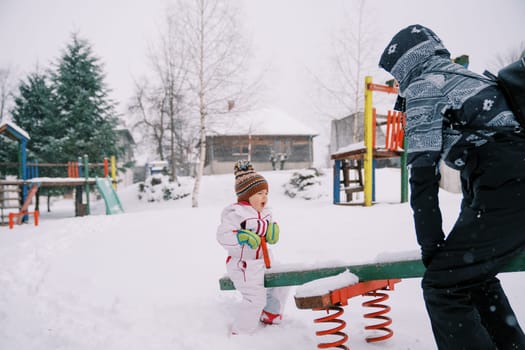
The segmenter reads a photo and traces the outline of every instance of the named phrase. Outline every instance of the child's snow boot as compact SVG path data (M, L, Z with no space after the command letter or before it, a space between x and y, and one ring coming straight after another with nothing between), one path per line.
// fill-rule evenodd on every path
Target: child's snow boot
M282 315L280 314L274 314L263 310L261 314L260 321L266 324L271 325L280 324L282 320Z

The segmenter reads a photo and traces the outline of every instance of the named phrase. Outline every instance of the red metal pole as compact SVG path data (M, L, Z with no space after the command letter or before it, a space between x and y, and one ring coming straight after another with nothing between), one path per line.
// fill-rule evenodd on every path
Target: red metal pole
M9 224L9 228L12 229L14 225L14 216L15 214L13 213L9 213L8 216Z
M391 128L392 116L392 111L389 110L387 114L387 124L386 131L385 148L388 150L390 147L389 143L390 139Z
M268 250L267 246L266 239L263 235L261 238L261 246L263 254L263 256L266 268L270 268L271 266L271 264Z
M104 163L103 161L104 167L104 177L108 177L109 175L109 169L108 158L104 158Z
M398 112L395 112L393 118L393 126L391 142L391 150L395 150L397 147L397 142L398 124Z

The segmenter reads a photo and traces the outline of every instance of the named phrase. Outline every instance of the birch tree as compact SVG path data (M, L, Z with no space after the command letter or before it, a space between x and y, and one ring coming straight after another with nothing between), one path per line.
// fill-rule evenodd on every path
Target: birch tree
M176 173L175 164L184 165L191 162L195 163L195 181L192 193L192 206L197 208L200 185L206 159L206 135L215 122L222 123L224 119L218 118L228 113L232 115L249 108L260 85L260 77L249 80L247 72L250 51L242 35L238 20L238 9L233 6L233 1L223 0L176 0L167 10L167 29L160 37L160 45L153 50L150 58L153 73L151 77L137 84L135 97L130 109L138 120L135 126L146 126L148 137L155 142L158 154L164 159L165 155L164 148L169 150L172 169L172 175Z
M232 7L232 1L222 0L178 0L176 13L181 16L184 27L184 38L187 42L189 65L188 77L190 93L190 103L198 117L198 128L197 161L195 182L192 194L192 206L197 208L201 179L203 175L206 156L206 135L209 127L218 116L228 112L228 102L235 101L235 106L242 106L248 100L255 88L255 84L249 84L247 80L248 46L242 37L238 19L238 9Z
M12 102L12 93L14 89L12 82L12 71L10 67L0 68L0 123L5 118Z

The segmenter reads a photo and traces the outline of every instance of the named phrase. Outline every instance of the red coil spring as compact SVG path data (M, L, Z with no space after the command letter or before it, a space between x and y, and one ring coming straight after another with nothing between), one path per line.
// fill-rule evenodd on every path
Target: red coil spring
M346 324L345 320L338 319L344 312L343 307L333 306L328 308L317 308L313 310L318 310L325 311L329 315L314 320L314 323L335 323L339 325L335 327L330 329L320 331L316 331L316 336L324 336L326 335L333 336L333 335L341 337L339 340L332 342L319 343L318 348L322 349L333 348L337 348L349 350L350 349L343 344L348 341L348 337L342 330L345 328ZM330 310L337 312L330 314Z
M389 298L388 294L376 291L371 291L364 294L364 295L376 298L362 303L362 306L367 307L379 308L379 311L369 313L364 315L363 317L373 319L380 320L383 322L373 325L365 326L365 330L377 330L386 332L387 334L380 336L370 336L366 338L366 342L375 342L384 340L388 339L393 336L393 332L388 326L392 324L392 319L384 315L392 309L388 306L380 303L388 299Z

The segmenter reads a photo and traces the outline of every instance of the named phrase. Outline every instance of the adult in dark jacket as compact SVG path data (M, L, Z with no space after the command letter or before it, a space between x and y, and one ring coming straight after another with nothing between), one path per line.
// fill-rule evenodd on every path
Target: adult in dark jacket
M400 91L398 100L403 100L407 117L406 132L412 206L417 237L426 271L422 281L423 295L438 349L461 349L490 350L525 349L525 336L496 275L508 261L525 248L525 138L515 131L519 125L500 92L494 84L450 60L450 54L441 41L431 30L420 25L411 25L395 35L382 54L379 65L394 76L399 83ZM440 175L439 166L441 161L460 171L463 196L459 216L449 235L444 235L438 197Z

